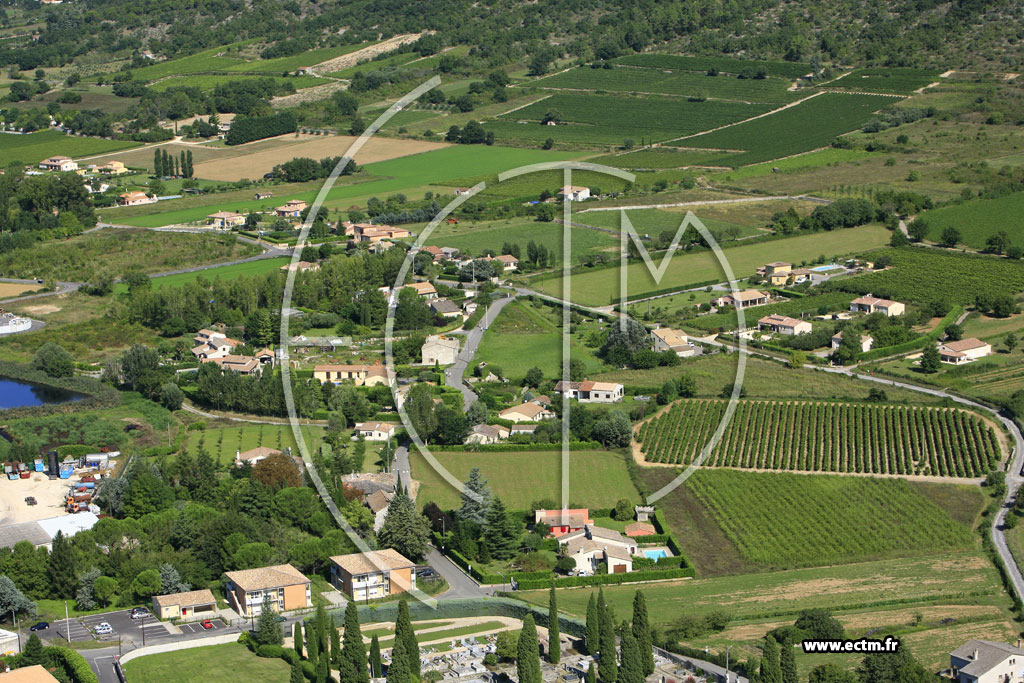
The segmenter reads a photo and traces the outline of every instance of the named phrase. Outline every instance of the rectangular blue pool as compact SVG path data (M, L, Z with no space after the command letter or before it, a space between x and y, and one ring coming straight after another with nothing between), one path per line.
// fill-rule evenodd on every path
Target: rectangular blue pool
M660 559L668 556L666 551L663 549L654 549L652 550L643 550L642 552L645 557L656 561Z

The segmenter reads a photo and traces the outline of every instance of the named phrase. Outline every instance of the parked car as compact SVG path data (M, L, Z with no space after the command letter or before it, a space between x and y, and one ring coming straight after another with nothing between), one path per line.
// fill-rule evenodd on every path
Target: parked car
M150 612L145 608L140 607L136 607L131 610L130 618L134 620L135 619L140 619L145 618L151 616Z
M215 628L211 620L207 619L208 620L204 620L199 624L201 625L203 629L208 630Z
M437 572L431 567L425 567L417 570L417 577L425 579L430 579L434 578L438 576Z
M34 631L33 632L45 630L49 628L49 622L38 622L30 628L30 631Z
M94 632L99 635L104 635L112 633L113 629L109 623L105 622L102 622L94 628Z
M280 622L284 622L286 621L286 617L278 614L274 616L274 621L280 623Z

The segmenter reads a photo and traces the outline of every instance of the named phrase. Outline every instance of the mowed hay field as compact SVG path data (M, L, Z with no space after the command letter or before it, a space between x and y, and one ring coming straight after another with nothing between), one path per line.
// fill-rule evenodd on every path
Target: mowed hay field
M811 260L821 256L841 256L859 253L888 243L891 233L882 226L872 225L806 235L725 249L723 253L737 277L751 276L757 267L774 260L784 260L794 263ZM656 282L643 262L633 262L625 269L628 280L628 297L637 297L647 292L673 287L684 288L724 281L726 277L714 253L707 250L695 253L674 256L662 280ZM571 298L574 302L594 306L607 305L618 299L620 268L605 268L572 275ZM549 279L535 279L531 281L533 287L544 293L560 296L562 291L562 278L557 276Z
M42 285L35 283L27 284L0 282L0 299L4 299L17 296L40 289Z
M62 155L77 158L89 155L106 153L140 146L137 142L70 136L55 131L47 130L24 135L8 134L0 134L0 165L5 166L16 161L28 164L34 164L51 156Z
M261 149L259 142L223 148L227 154L222 158L213 157L195 165L195 175L201 178L226 181L235 181L244 178L255 179L272 170L274 166L297 157L306 157L316 159L345 155L357 138L350 136L318 136L301 134L297 137L290 135L277 138L279 144L272 149ZM355 157L356 164L367 164L435 150L450 146L445 143L422 140L401 140L374 136L366 143ZM289 139L292 144L280 144Z
M495 494L511 510L529 510L533 502L544 498L561 500L561 453L557 451L500 453L496 452L446 452L434 451L433 455L441 466L461 482L466 480L471 469L477 466ZM570 456L569 473L570 486L569 499L573 506L604 507L622 498L639 503L640 499L629 478L624 457L621 453L594 450L573 452ZM458 509L461 495L415 448L410 453L412 478L421 483L416 503L421 507L431 500L444 509Z

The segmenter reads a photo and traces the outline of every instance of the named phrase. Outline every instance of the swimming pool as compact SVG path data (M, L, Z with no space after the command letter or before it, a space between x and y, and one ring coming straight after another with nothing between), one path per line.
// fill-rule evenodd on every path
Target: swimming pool
M810 270L817 272L821 272L840 268L839 264L831 263L828 264L811 268Z
M655 549L651 550L642 550L644 556L649 559L655 560L655 561L668 556L666 550L662 549Z

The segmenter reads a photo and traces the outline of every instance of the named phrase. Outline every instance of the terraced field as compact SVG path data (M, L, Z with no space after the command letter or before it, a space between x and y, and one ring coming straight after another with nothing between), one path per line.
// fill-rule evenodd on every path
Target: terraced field
M1002 458L995 432L978 415L957 409L793 401L741 401L722 439L703 464L712 467L823 472L979 477L1000 463ZM649 462L689 465L710 440L725 412L727 400L683 400L673 405L671 409L641 425L635 435L641 452Z
M737 124L720 130L673 142L674 147L745 150L726 159L725 164L737 167L801 153L827 146L838 136L856 130L871 118L874 112L896 102L896 98L880 95L868 95L828 93L812 97L794 106L761 118Z

